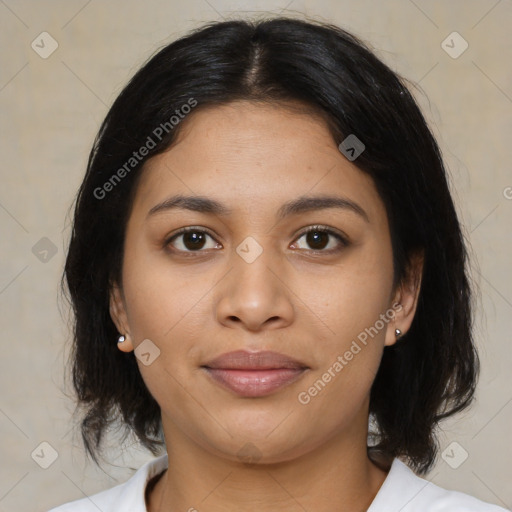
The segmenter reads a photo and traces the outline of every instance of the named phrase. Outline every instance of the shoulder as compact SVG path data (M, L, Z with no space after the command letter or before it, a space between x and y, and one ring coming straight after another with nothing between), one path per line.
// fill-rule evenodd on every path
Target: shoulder
M388 475L367 512L395 512L399 510L405 512L507 512L505 508L485 502L462 492L448 490L438 486L427 480L418 476L405 464L398 459L394 459Z
M151 460L139 468L133 476L125 482L109 489L100 492L59 506L48 511L49 512L98 512L99 509L103 512L119 512L123 510L129 510L132 512L146 512L145 500L144 496L147 482L154 476L167 468L168 462L167 454Z
M70 502L64 504L51 509L47 512L97 512L98 509L104 512L108 512L116 510L116 503L118 503L123 492L130 483L130 480L128 482L90 496Z

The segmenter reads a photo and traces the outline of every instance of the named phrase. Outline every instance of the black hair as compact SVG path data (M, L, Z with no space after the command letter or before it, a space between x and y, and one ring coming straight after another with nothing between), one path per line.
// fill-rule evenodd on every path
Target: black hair
M160 408L143 383L134 355L120 352L115 343L119 334L109 314L109 295L113 283L120 283L126 226L141 173L147 159L169 148L188 119L201 109L240 100L260 101L273 104L300 104L323 117L338 145L351 133L364 143L365 149L353 163L373 180L386 207L392 243L395 285L405 278L415 254L424 254L422 283L413 323L402 341L385 348L370 394L370 413L376 422L375 445L368 448L391 457L402 456L418 473L426 473L434 462L438 449L435 431L439 421L468 406L474 395L479 363L472 336L472 302L466 245L450 193L446 172L438 145L405 82L355 36L332 24L280 17L271 19L213 22L196 29L159 50L137 72L117 97L102 123L89 156L86 174L77 194L70 242L61 287L66 279L73 310L72 378L79 405L84 411L80 430L88 453L96 461L106 429L118 421L155 455L162 443Z

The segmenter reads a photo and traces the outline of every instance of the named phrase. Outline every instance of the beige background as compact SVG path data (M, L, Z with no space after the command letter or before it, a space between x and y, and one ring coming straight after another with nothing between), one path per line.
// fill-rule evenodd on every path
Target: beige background
M0 512L42 510L113 486L127 479L134 469L152 456L136 447L112 450L114 461L102 471L85 460L79 437L72 434L70 387L62 380L68 347L65 307L61 314L56 297L69 233L68 208L81 181L92 140L109 106L133 72L160 46L204 22L259 11L309 16L339 24L369 41L390 66L422 87L417 96L438 137L452 176L454 192L474 258L474 276L482 292L475 326L483 366L475 407L443 425L440 450L448 449L451 465L467 451L468 459L454 470L442 457L427 478L439 485L463 491L508 508L512 506L511 461L512 378L511 321L512 311L511 234L512 200L511 145L512 121L512 2L508 0L435 1L305 0L264 1L212 0L128 2L119 0L29 1L0 0L0 46L1 164L0 215L2 250L0 268L1 369L0 432ZM454 60L442 49L441 42L455 30L470 44L462 55ZM58 42L58 49L45 60L30 47L33 40L45 30ZM44 440L59 454L54 463L44 470L30 456ZM55 245L56 254L48 253L45 263L31 249L45 236Z

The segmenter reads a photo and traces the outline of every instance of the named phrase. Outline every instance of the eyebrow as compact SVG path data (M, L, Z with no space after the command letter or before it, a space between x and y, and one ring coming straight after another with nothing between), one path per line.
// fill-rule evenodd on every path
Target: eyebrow
M303 196L285 203L278 209L276 216L279 221L290 215L298 214L310 211L323 209L334 208L351 211L359 215L367 222L369 222L369 217L363 208L358 204L350 199L337 196L323 195L318 196ZM232 214L233 210L213 199L202 196L195 196L173 195L149 209L146 219L158 213L165 212L174 209L184 209L197 212L222 216L228 216Z

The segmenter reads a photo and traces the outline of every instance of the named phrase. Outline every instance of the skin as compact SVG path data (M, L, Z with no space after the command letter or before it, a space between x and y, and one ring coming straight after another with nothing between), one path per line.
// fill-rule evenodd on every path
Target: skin
M148 367L137 360L144 381L160 406L170 465L148 497L149 512L186 510L233 511L295 511L366 510L388 474L366 456L369 394L385 346L396 343L395 327L406 333L416 310L422 261L415 262L408 277L394 290L391 240L385 207L372 180L341 154L322 119L307 113L292 112L280 106L242 101L190 113L174 146L145 164L126 229L122 282L111 290L111 317L127 341L119 345L120 351L131 351L148 338L161 352ZM310 368L298 380L266 397L244 398L220 387L199 367L222 353L240 349L277 351L300 360ZM296 396L313 385L351 346L351 342L397 302L403 307L307 405L299 402ZM338 195L357 203L367 213L368 221L350 209L328 208L299 213L276 221L276 212L283 203L303 195ZM147 218L149 209L176 193L201 195L220 201L234 212L224 216L179 209L164 211ZM302 230L319 223L349 238L347 247L331 235L324 234L317 255ZM201 248L194 250L189 238L180 235L165 247L165 240L186 225L209 231ZM255 239L263 251L255 261L248 263L235 250L248 236ZM253 455L253 462L244 462L237 453L245 446Z

